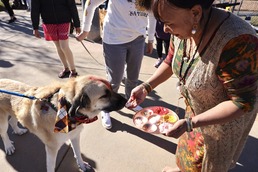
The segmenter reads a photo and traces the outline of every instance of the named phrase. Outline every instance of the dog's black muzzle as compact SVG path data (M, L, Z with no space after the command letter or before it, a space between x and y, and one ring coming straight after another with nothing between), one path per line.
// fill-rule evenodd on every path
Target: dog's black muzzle
M102 110L109 112L114 111L115 111L119 110L123 108L127 102L127 98L126 100L122 95L115 93L114 97L113 95L112 98L110 100L110 105L106 107L105 106Z

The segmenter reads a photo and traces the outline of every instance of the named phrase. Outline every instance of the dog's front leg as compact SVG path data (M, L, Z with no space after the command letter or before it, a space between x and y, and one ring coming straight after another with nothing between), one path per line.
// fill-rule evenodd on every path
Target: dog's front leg
M58 151L58 148L56 147L51 147L47 145L45 145L46 155L47 171L48 172L55 172L56 159Z
M80 134L78 134L78 136L73 139L70 139L72 148L74 153L74 157L76 158L76 161L78 165L81 170L86 171L90 169L92 169L92 168L88 163L83 161L81 154L80 145Z
M22 135L26 133L28 130L26 129L21 128L18 126L18 122L17 118L12 116L9 121L10 126L12 127L14 135L15 134Z

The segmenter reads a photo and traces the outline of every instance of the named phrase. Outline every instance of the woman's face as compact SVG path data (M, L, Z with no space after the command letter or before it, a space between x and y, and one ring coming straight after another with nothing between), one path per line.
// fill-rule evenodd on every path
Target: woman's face
M167 3L164 3L164 1L161 1L160 3L159 13L161 17L161 19L164 23L164 31L166 32L174 35L181 39L185 39L190 37L191 35L191 31L193 28L194 23L192 22L194 21L193 14L191 9L184 9L173 6Z

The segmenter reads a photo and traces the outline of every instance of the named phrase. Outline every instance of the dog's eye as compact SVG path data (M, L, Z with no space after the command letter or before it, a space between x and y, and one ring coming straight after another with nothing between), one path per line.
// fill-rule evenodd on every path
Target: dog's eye
M105 98L109 98L111 95L110 91L106 90L105 94L104 95L100 97L100 99Z
M109 97L106 95L104 95L99 98L101 99Z

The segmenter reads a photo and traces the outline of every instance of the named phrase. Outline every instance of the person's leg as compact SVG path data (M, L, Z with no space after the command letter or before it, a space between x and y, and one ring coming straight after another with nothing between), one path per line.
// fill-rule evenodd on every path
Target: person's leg
M164 45L166 56L168 53L169 47L170 41L171 40L164 40Z
M107 78L111 85L113 90L116 92L118 92L119 87L123 77L125 64L125 60L127 52L126 46L125 44L119 45L112 45L104 43L103 44L104 55L106 66ZM107 129L111 129L112 127L112 123L110 118L110 114L108 112L102 111L101 113L102 125Z
M27 6L27 11L30 11L31 9L31 0L26 0Z
M69 69L69 67L64 53L61 47L60 42L61 41L53 41L56 47L57 52L62 64L64 68L65 69Z
M139 36L139 37L132 41L133 42L128 43L129 50L127 54L126 60L127 66L127 78L126 82L125 89L126 98L129 98L132 90L134 88L138 85L138 79L140 71L142 60L144 55L145 43L145 39L143 36Z
M161 44L163 43L162 40L162 39L156 37L156 46L158 58L162 58L163 45Z
M82 9L84 10L84 5L85 7L86 0L81 0Z
M56 24L42 24L42 27L44 32L44 36L46 41L53 41L53 42L55 46L60 60L63 66L63 70L58 74L58 77L61 78L67 77L70 73L68 64L64 53L61 46L58 33L58 25Z
M53 41L56 47L57 52L61 62L63 66L63 70L58 74L58 77L61 78L67 77L70 73L69 67L64 53L62 49L59 41Z
M104 57L105 59L106 69L108 80L111 84L112 88L117 93L120 86L120 84L124 75L124 70L126 61L127 49L127 44L116 45L112 45L104 43L103 42Z
M69 46L69 39L65 40L59 40L60 47L62 51L67 62L68 62L69 68L71 72L72 73L76 73L76 71L75 67L73 54Z
M125 84L127 76L126 70L127 66L126 63L125 65L123 77L121 82L124 84Z
M11 23L15 21L16 19L14 15L13 9L11 7L9 3L9 0L1 0L3 3L10 17L10 21L9 19L8 23Z
M162 63L163 59L162 57L163 45L162 46L163 42L162 39L161 39L157 37L156 38L156 48L158 57L157 60L154 65L156 68Z
M28 9L27 2L27 0L23 0L23 6L27 9Z
M70 23L65 23L63 24L58 24L58 36L60 47L65 57L67 63L68 63L70 70L70 76L68 77L76 77L77 75L77 74L74 63L74 59L73 54L69 46L69 37L68 37L70 30Z

